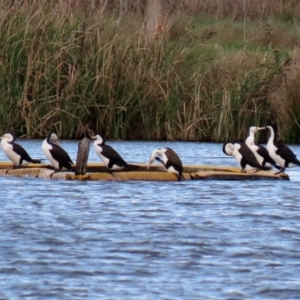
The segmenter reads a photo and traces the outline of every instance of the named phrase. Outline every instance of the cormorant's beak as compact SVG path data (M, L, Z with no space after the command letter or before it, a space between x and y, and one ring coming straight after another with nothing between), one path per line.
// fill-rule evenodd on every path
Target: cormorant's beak
M96 140L98 138L95 136L90 137L91 140Z
M154 159L150 159L148 165L147 170L149 170L151 165L154 161Z

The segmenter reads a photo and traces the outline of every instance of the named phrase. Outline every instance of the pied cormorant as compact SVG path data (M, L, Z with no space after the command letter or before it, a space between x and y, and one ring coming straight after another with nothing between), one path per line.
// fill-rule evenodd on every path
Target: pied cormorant
M260 165L255 156L251 150L246 144L242 142L237 142L239 143L227 143L227 148L228 154L226 155L231 155L234 157L241 168L241 172L246 172L246 168L250 166L258 171L259 170L270 170L270 167L262 166Z
M280 167L280 171L283 172L285 171L285 168L291 168L296 166L296 165L300 166L300 162L297 158L295 153L287 146L283 144L279 144L275 142L275 134L274 130L272 126L266 126L266 127L270 132L270 136L267 145L267 149L271 157Z
M174 151L170 148L166 147L166 148L157 149L153 150L149 160L148 170L155 159L156 160L162 163L167 171L173 173L177 175L180 181L183 176L182 177L183 167L182 162L180 158L175 151Z
M102 160L106 167L109 172L116 171L120 171L122 170L127 171L131 171L136 170L140 167L139 166L131 164L129 164L123 159L119 153L110 146L106 144L105 143L105 139L103 138L98 134L96 135L91 137L92 140L95 140L93 144L95 152L100 159Z
M275 168L280 169L280 167L276 165L276 163L271 157L267 149L263 146L255 143L255 133L261 130L265 130L265 127L259 127L252 126L249 130L249 135L246 140L245 142L254 154L257 160L261 166L266 166L270 167L274 166Z
M35 163L33 164L41 163L41 159L32 159L25 149L20 145L14 142L16 137L13 133L7 133L0 137L1 141L1 147L4 152L9 159L10 159L14 166L18 166L25 165L29 163Z
M74 164L69 155L58 143L58 138L56 134L54 133L49 133L47 137L43 142L41 147L46 157L50 162L55 171L58 171L63 169L72 170Z

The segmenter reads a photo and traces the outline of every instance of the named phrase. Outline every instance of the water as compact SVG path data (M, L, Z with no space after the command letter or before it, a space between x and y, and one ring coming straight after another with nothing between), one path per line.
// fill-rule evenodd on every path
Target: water
M300 167L287 170L292 181L237 181L125 182L86 182L0 177L1 190L0 253L0 299L166 299L300 299L300 233L300 207L299 198ZM220 144L173 142L109 142L129 162L146 162L154 148L166 145L177 151L185 164L235 165L235 161L223 155ZM40 140L19 140L34 158L43 158ZM62 144L74 160L77 152L77 141L63 141ZM91 148L89 161L99 161ZM300 156L300 146L291 146L294 151ZM0 161L7 160L1 150Z

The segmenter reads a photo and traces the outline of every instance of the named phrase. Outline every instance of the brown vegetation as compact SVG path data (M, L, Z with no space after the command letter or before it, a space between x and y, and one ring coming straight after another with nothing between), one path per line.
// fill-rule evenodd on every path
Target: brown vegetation
M111 138L134 139L167 139L224 141L230 139L240 139L246 136L249 126L276 122L281 132L281 138L291 142L300 141L300 106L297 101L300 95L299 86L300 75L298 20L300 13L298 1L261 0L241 1L237 0L167 1L168 27L160 22L155 39L149 38L143 31L146 1L127 0L119 1L91 0L87 2L75 0L71 1L54 0L16 1L4 1L0 2L0 60L1 66L0 79L1 87L0 122L2 131L13 129L19 134L35 137L44 136L50 130L56 130L61 137L75 138L91 132L99 132Z

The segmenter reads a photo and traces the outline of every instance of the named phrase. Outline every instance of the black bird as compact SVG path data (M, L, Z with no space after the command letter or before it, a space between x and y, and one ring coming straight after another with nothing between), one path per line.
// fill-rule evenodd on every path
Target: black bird
M4 152L9 159L10 159L14 166L18 166L25 165L29 163L35 163L33 164L41 163L41 159L32 159L25 149L20 145L14 142L16 137L13 133L6 133L0 138L1 140L1 147Z
M62 170L63 168L69 170L69 171L73 169L74 164L67 152L61 147L59 146L58 142L58 138L56 134L54 133L49 133L47 137L43 142L41 147L45 155L55 170L56 171Z

